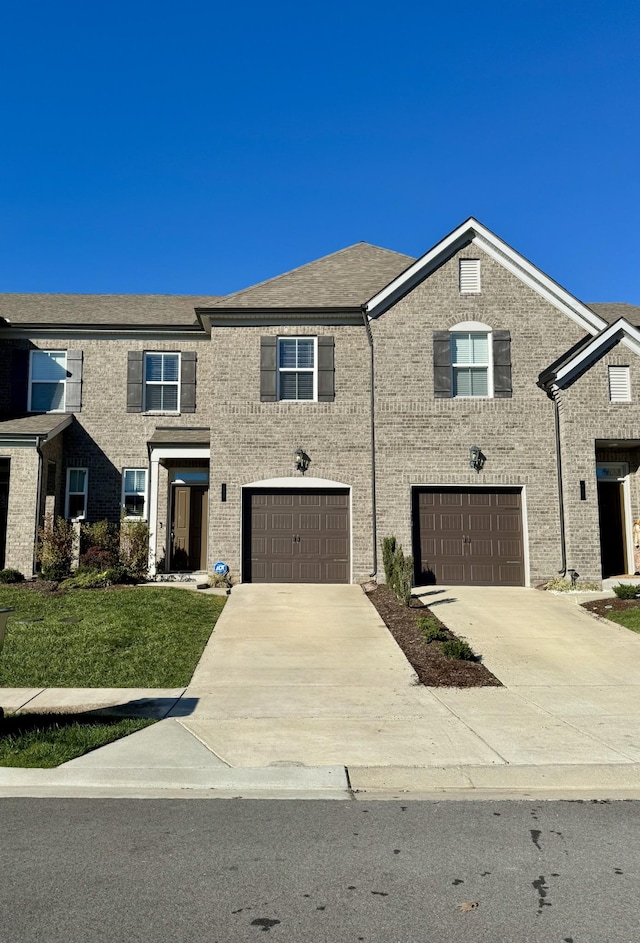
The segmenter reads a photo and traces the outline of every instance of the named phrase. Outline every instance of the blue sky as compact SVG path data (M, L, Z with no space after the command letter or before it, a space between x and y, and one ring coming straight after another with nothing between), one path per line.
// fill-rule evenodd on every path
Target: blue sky
M326 0L321 4L246 0L245 4L120 0L105 4L16 1L5 5L0 33L1 126L0 149L0 291L154 292L218 294L235 290L361 240L418 256L472 214L584 301L640 301L640 268L634 251L639 192L640 9L633 3L599 2L370 3Z

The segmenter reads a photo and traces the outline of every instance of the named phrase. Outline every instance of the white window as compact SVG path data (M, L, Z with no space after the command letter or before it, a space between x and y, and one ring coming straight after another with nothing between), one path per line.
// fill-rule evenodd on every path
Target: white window
M292 401L317 400L316 345L316 337L287 338L278 338L278 399Z
M460 293L480 293L481 289L480 276L480 259L459 259L459 287Z
M491 345L489 333L472 331L451 332L452 396L457 397L489 397L493 396L492 381Z
M87 468L68 468L67 473L66 490L65 517L73 519L85 519L87 508L88 472Z
M135 518L146 519L146 509L147 475L146 469L123 469L122 502L123 511L126 518Z
M144 411L163 412L179 412L179 395L180 357L179 353L145 353L145 366Z
M608 370L609 376L609 393L611 402L623 402L627 403L631 401L631 393L630 370L629 366L609 366Z
M65 408L65 389L67 376L66 359L66 351L32 351L30 360L29 411L34 412L62 412Z

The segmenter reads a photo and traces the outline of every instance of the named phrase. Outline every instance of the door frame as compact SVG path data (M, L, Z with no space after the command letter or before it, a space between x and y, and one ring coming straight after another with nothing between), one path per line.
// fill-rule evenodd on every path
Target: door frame
M622 536L624 543L624 553L626 564L626 572L630 574L635 572L633 533L633 516L631 512L631 493L629 467L629 462L596 462L596 490L601 481L616 482L622 484L621 494L622 500L621 512L623 517ZM611 474L598 474L606 469L611 470ZM598 511L598 533L600 539L600 520Z
M531 587L530 571L529 536L526 485L515 484L473 483L450 483L445 484L424 482L419 484L413 483L410 487L410 520L412 552L415 560L415 542L419 537L419 517L413 512L417 510L417 492L423 489L437 489L438 491L457 490L473 491L478 489L496 491L520 490L523 548L523 587Z
M169 546L166 558L166 572L202 572L207 570L209 520L209 483L197 482L189 484L179 481L169 481L169 513L168 517L169 539ZM191 570L179 570L173 566L173 539L175 507L175 494L177 488L189 488L189 515L191 515L191 499L192 489L197 489L203 492L203 498L201 515L200 562L200 568ZM191 518L189 525L191 527Z

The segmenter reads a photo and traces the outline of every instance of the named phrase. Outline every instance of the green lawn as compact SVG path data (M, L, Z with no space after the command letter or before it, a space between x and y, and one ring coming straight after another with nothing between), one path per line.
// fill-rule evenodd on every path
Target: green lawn
M616 623L622 625L635 632L640 632L640 606L634 606L625 610L615 611L607 614L607 618Z
M43 768L54 768L61 764L137 731L152 724L154 720L122 718L115 719L59 714L22 714L7 716L0 724L0 767Z
M61 596L44 595L18 587L2 586L0 590L0 607L15 607L15 612L10 615L4 649L0 656L0 687L179 687L187 685L224 604L225 597L199 594L195 591L146 587L118 588L107 590L72 590ZM42 619L33 623L22 620Z

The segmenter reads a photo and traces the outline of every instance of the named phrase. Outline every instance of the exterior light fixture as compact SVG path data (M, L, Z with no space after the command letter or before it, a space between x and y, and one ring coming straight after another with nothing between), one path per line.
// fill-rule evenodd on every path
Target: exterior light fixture
M295 454L295 462L294 464L295 470L300 472L304 475L308 469L311 462L311 459L302 447L297 447Z
M472 445L469 449L469 467L473 469L478 473L481 471L485 463L486 459L480 448L476 445Z

